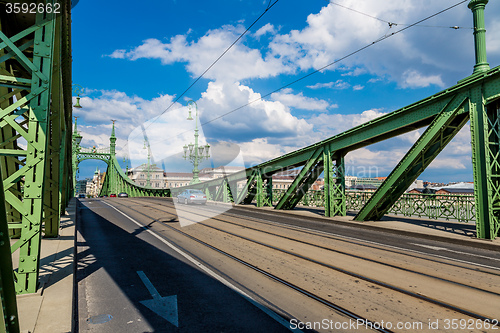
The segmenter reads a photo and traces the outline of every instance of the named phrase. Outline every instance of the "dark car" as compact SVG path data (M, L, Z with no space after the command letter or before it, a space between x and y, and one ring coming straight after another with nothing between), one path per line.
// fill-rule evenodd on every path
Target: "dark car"
M124 192L122 192L118 194L118 197L128 197L128 194Z
M117 197L117 195L115 194L110 194L109 197Z
M189 189L180 193L177 197L177 201L180 203L188 204L193 203L197 203L205 205L207 201L207 198L205 194L200 190Z
M87 196L85 194L81 193L77 196L80 198L84 198Z

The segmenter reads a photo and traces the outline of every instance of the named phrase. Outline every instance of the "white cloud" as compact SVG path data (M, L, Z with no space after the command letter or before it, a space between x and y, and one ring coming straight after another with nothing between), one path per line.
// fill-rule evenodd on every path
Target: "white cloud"
M231 136L235 136L251 138L269 136L274 137L279 136L284 137L301 135L312 130L312 125L308 124L304 119L299 119L291 114L289 109L282 102L262 100L260 94L253 91L250 87L238 83L230 84L219 82L210 82L208 86L207 91L202 94L202 98L197 104L205 110L206 110L207 120L216 118L223 115L224 117L210 123L209 127L213 134L218 136L218 139L231 139ZM237 109L237 111L225 115L228 111ZM246 105L242 109L241 105Z
M264 35L269 33L273 35L276 34L276 30L272 24L268 23L262 27L255 32L254 35L257 38L259 38Z
M403 80L402 84L403 88L409 87L410 88L418 88L427 87L433 84L442 88L446 87L442 80L440 75L435 75L425 76L415 70L408 70L403 73L402 78Z
M435 159L428 167L428 169L452 169L459 170L468 169L465 165L462 160L455 158L444 158L440 156L439 156L435 158Z
M356 91L363 90L364 88L364 86L360 85L355 85L354 87L353 85L353 90Z
M278 101L282 103L286 106L300 109L304 110L317 111L327 111L327 108L334 108L339 106L337 105L330 105L327 101L315 98L305 97L301 91L299 94L293 94L291 89L284 89L279 92L274 93L270 96L273 100Z
M307 86L307 88L312 89L330 88L332 88L334 84L333 82L323 83L319 83L319 82L314 85Z
M127 51L123 49L116 49L112 54L108 55L109 57L119 59L125 59Z
M231 82L254 78L266 78L320 68L345 56L360 48L371 45L368 49L362 51L327 69L332 71L339 66L345 76L358 76L365 73L397 82L402 88L415 88L435 85L441 88L454 83L472 71L464 65L474 60L472 32L467 29L444 29L431 26L456 26L467 27L471 25L471 12L464 4L422 23L431 27L414 27L374 45L370 44L380 38L403 28L405 24L413 23L456 3L451 0L436 1L430 0L387 0L382 3L376 0L357 1L343 0L343 5L385 20L401 24L391 28L385 23L336 6L331 3L307 17L306 26L300 30L293 30L279 35L274 26L268 23L236 44L204 77L214 80ZM134 60L142 58L160 59L163 64L186 63L187 70L194 76L200 75L244 30L243 26L225 26L207 31L205 35L193 41L187 41L188 34L175 36L165 43L157 39L147 39L140 45L128 51L118 48L110 57ZM500 20L487 15L488 49L496 58L500 60L500 45L493 32L498 30ZM273 37L268 45L265 39L259 48L248 47L265 34L269 34ZM498 11L499 4L489 2L486 14Z
M177 62L187 62L186 69L194 76L199 76L229 47L244 30L242 26L232 26L228 25L209 31L196 41L189 42L186 35L179 35L172 37L168 43L164 43L157 39L147 39L142 44L127 52L120 50L113 52L114 56L133 60L144 58L155 59L160 59L165 66ZM251 78L263 78L272 77L282 73L291 72L291 70L278 59L272 58L264 59L260 51L256 49L252 49L239 42L218 61L217 65L205 74L206 78L231 82Z
M355 68L355 69L346 73L343 73L342 76L357 76L368 73L367 72L367 70L363 68Z
M320 83L316 83L315 85L307 86L307 88L312 89L319 89L323 88L336 89L340 90L347 89L351 86L349 83L339 79L340 80L334 81L336 82Z

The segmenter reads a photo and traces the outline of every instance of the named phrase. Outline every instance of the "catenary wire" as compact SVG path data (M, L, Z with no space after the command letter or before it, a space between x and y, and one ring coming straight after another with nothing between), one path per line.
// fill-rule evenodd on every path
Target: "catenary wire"
M374 19L388 24L390 29L394 26L408 26L412 24L406 24L398 23L387 21L378 17L362 12L357 10L332 1L328 2L332 4L357 13ZM457 30L458 29L474 29L470 27L450 26L446 26L426 25L422 25L418 24L414 26L433 28L445 28L449 29L449 28Z
M149 123L145 128L146 129L159 119L161 116L171 109L172 106L176 103L206 74L225 54L245 35L279 0L276 0L273 2L270 0L267 7L261 15L256 19L254 21L251 25L247 27L245 31L228 47L226 49L204 72L200 75L173 101L171 103L167 108L154 118ZM123 147L124 149L127 145L128 141ZM131 140L136 137L129 139Z
M243 105L205 122L200 124L202 126L213 122L235 112L264 99L269 96L308 78L313 75L324 70L329 67L342 61L384 40L402 32L443 13L456 7L470 0L463 0L442 10L424 18L418 21L392 33L387 34L373 42L362 47L332 62L301 77L282 86ZM172 137L156 142L163 142L182 135L191 131L188 130L180 133Z

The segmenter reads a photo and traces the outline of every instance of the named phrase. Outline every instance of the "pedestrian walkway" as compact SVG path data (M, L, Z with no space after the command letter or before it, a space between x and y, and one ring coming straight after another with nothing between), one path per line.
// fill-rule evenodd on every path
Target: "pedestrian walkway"
M60 229L58 238L42 239L40 262L40 287L35 294L18 295L17 299L20 327L22 333L61 333L72 332L74 271L74 244L76 209L76 199L73 198L67 208L65 215L61 217ZM18 265L18 259L14 254L13 259L14 266Z

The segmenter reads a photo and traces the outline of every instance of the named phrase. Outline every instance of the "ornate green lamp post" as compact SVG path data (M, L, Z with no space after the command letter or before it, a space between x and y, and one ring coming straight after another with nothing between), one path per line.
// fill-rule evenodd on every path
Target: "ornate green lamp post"
M76 103L73 107L78 108L82 108L80 104L80 94L83 94L84 92L84 88L81 86L77 84L73 84L73 93L75 93L77 94Z
M73 180L73 196L76 196L76 185L77 187L76 178L76 174L78 170L78 166L77 155L80 149L80 144L83 137L78 133L77 128L77 116L74 116L75 120L74 129L72 137L72 158ZM73 84L73 93L77 94L76 103L72 106L79 109L83 107L80 104L80 94L84 94L84 88L77 84Z
M74 116L75 121L74 126L74 130L72 136L72 158L73 180L73 196L76 196L76 188L77 184L76 179L76 174L78 170L78 165L77 156L80 150L80 144L82 140L82 136L78 133L77 128L77 116Z
M184 155L184 159L190 158L189 159L194 166L193 171L193 178L189 184L195 184L200 182L199 177L199 172L198 165L204 160L210 158L209 151L210 145L208 144L200 146L198 144L198 136L199 138L198 129L198 112L197 105L192 99L187 103L189 114L187 120L194 120L191 113L193 106L195 109L195 135L194 133L195 140L195 144L183 145Z

